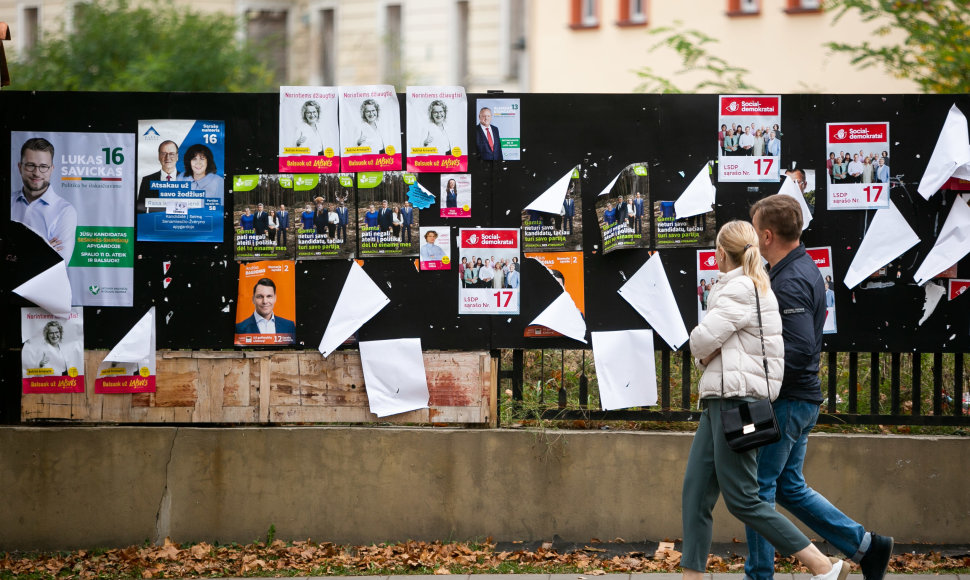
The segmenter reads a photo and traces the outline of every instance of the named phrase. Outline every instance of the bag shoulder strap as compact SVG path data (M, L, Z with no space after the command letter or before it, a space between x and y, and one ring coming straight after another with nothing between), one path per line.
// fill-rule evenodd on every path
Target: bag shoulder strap
M759 333L763 356L763 363L765 371L766 381L768 385L770 396L770 382L768 379L768 363L766 353L766 349L764 340L762 316L761 312L759 295L757 285L755 282L754 288L756 300L759 328ZM723 390L723 382L722 384L722 392Z

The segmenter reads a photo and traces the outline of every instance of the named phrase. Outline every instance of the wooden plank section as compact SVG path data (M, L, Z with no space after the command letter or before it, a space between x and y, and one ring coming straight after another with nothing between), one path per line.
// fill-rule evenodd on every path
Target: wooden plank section
M159 351L157 358L157 389L156 393L94 395L94 379L97 368L108 351L86 351L85 394L22 395L22 421L55 420L96 423L379 423L410 424L447 423L495 424L494 378L496 374L495 363L487 352L425 352L424 359L429 389L429 408L382 418L370 413L359 353L355 351L340 351L325 359L315 351Z

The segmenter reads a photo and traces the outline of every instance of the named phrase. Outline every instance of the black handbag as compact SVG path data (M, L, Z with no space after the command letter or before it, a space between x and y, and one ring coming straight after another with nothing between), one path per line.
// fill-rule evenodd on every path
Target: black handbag
M766 398L751 402L745 402L735 408L721 410L721 417L722 426L728 446L735 452L741 453L781 440L781 435L770 399ZM758 310L759 332L761 342L766 380L768 382L768 365L764 341L762 320L757 286L755 286L756 305ZM722 365L721 396L723 400L723 378L724 370Z

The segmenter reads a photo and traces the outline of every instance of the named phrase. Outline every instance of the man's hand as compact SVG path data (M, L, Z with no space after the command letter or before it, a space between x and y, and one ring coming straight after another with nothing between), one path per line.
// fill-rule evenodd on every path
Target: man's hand
M60 252L64 249L64 243L56 237L49 239L49 244L55 251Z
M707 357L700 359L701 365L708 366L712 360L716 357L720 355L721 350L719 347L715 352L711 354Z

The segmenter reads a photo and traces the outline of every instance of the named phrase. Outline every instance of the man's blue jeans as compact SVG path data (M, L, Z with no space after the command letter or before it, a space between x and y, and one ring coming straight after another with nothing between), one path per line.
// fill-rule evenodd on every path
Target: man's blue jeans
M773 505L777 503L846 555L858 561L868 548L870 536L862 526L842 513L824 497L806 485L802 472L808 438L819 416L819 404L793 399L778 399L773 404L782 437L779 442L760 448L758 454L758 479L760 497ZM774 571L774 546L751 528L746 527L749 554L745 564L745 575L752 580L772 580Z

